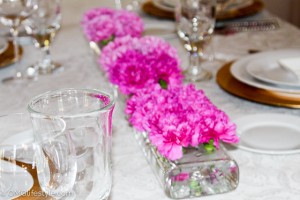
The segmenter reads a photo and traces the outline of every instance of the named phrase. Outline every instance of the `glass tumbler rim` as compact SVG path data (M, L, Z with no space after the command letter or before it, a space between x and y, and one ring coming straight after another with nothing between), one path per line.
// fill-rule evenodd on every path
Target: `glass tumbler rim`
M109 88L109 92L102 91L98 89L80 88L60 88L62 89L50 90L48 91L38 95L32 98L29 102L27 106L27 110L28 110L30 114L39 115L53 116L54 115L57 117L70 118L81 117L90 115L94 113L99 113L106 112L110 110L114 107L115 103L115 98L113 92L113 88ZM48 97L52 95L59 94L60 92L64 92L66 91L77 91L94 93L99 94L104 94L108 96L109 98L109 103L103 106L102 106L98 109L96 109L89 111L76 114L62 114L64 115L49 113L44 113L37 110L33 108L33 104L35 103L44 97Z

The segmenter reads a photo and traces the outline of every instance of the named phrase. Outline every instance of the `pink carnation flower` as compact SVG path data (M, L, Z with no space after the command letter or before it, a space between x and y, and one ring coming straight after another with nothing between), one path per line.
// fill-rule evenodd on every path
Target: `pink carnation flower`
M92 41L97 42L110 39L113 37L122 37L128 35L135 37L140 37L144 29L144 25L142 20L139 16L134 13L124 10L117 10L106 8L95 8L86 12L83 17L81 24L82 24L83 30L88 40Z
M98 42L98 41L109 40L112 35L113 32L115 32L115 27L113 23L113 19L111 17L104 15L102 16L98 16L90 20L88 24L87 22L84 27L84 32L88 40Z
M126 112L129 116L130 123L139 131L147 131L152 144L156 146L159 152L164 156L171 160L176 160L182 157L182 147L194 146L195 147L203 143L207 143L213 138L214 144L218 149L219 144L219 140L230 143L235 143L239 140L236 134L236 127L229 119L227 115L211 103L201 90L197 90L193 85L181 86L183 85L171 85L167 90L163 89L157 84L142 90L140 90L127 101Z
M127 37L119 38L109 44L103 49L99 61L102 67L108 74L110 81L114 84L118 85L121 92L125 94L133 94L138 90L148 86L154 83L158 83L161 79L168 84L181 84L182 78L181 70L179 66L179 60L176 49L174 48L168 43L162 39L155 37L130 38L128 35Z
M94 8L84 13L83 19L82 22L83 25L88 23L95 18L99 17L100 16L107 16L112 18L114 14L114 10L113 9L105 8Z
M140 44L139 43L139 39L130 37L131 36L125 36L121 38L117 38L112 42L107 45L103 49L99 59L99 62L102 68L105 72L108 72L110 68L111 68L116 65L117 59L127 52L129 46L132 49L137 49Z
M126 35L130 35L132 37L140 37L142 34L144 30L144 25L142 19L137 15L135 13L124 10L120 10L116 12L115 11L114 20L116 21L115 26L115 34L117 37L121 37Z

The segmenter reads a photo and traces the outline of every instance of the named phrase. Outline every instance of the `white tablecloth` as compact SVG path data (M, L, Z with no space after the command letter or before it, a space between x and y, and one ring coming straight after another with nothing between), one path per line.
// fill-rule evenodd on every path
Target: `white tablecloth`
M83 87L96 88L106 80L100 70L95 57L90 49L80 26L80 22L83 12L90 8L98 6L107 6L114 7L114 0L62 0L63 21L61 29L53 43L52 50L53 59L63 64L65 71L47 76L41 76L37 81L33 81L26 84L9 86L0 84L0 113L25 112L28 101L35 95L51 90L66 87ZM300 196L300 154L275 156L252 153L238 149L230 150L231 155L236 159L240 168L240 182L238 188L233 192L201 198L202 199L227 200L237 199L254 200L297 200ZM135 141L129 125L123 113L123 102L117 102L117 107L114 114L113 123L113 185L110 200L161 200L168 199L161 188L137 143ZM300 30L285 22L280 21L281 28L275 31L263 32L242 33L226 36L216 36L213 41L214 52L218 61L214 61L210 69L214 73L228 60L248 55L248 49L268 50L286 48L300 48ZM238 117L255 113L285 113L300 116L300 110L268 106L251 102L233 96L220 89L214 78L206 82L197 83L197 87L204 90L206 94L219 108L223 110L233 119ZM40 57L39 51L30 44L26 44L24 48L24 54L21 64L25 67L33 63ZM175 35L166 35L166 39L172 43L178 50L184 67L187 62L187 56L180 42ZM174 22L143 16L147 27L164 24L164 27L174 28ZM0 78L7 76L12 71L13 65L4 69L0 69Z

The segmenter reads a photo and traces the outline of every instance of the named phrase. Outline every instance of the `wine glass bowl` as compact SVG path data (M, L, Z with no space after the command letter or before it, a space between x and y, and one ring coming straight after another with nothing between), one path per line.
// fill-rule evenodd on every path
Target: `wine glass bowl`
M5 26L17 28L21 23L24 20L31 14L36 7L36 1L34 0L1 0L0 3L0 20Z
M175 16L177 28L177 33L179 37L184 43L184 48L188 51L189 55L189 65L185 71L185 79L188 81L197 81L206 80L212 77L211 73L203 68L203 50L205 42L209 40L214 31L215 21L215 12L216 6L214 0L180 0L176 7L175 12Z
M60 4L60 0L39 0L37 4L38 8L25 22L25 29L28 34L32 36L34 44L37 48L41 49L43 54L42 59L32 66L30 68L35 70L37 74L50 74L57 69L61 67L61 65L52 61L50 54L50 47L56 34L60 28L61 19Z
M0 3L0 22L4 25L8 27L9 27L10 33L11 34L14 46L14 59L16 62L16 71L13 77L10 77L3 80L3 82L8 82L22 80L32 77L27 77L23 73L19 62L20 58L18 42L18 29L22 22L31 15L32 12L37 8L36 4L36 0L1 0Z

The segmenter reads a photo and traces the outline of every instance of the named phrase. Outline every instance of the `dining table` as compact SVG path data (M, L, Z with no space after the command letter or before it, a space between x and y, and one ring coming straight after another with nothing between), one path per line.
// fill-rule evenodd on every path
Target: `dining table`
M62 0L62 22L61 27L51 46L51 53L53 60L62 64L63 69L49 75L40 75L37 79L18 83L6 84L0 83L0 114L20 112L27 112L27 103L35 96L50 90L54 90L62 88L97 88L108 80L102 71L98 62L98 55L91 49L82 29L81 22L84 12L90 9L98 7L120 8L131 1L95 0ZM203 90L212 103L225 112L233 122L241 117L254 114L284 114L300 116L300 109L268 105L240 98L227 92L220 87L216 80L218 70L228 63L250 55L252 51L259 52L284 49L300 49L300 29L293 25L273 15L264 9L262 14L276 19L280 25L278 29L267 31L245 31L229 34L215 34L209 45L209 50L214 56L207 69L213 73L213 78L207 81L193 82L197 89ZM232 200L232 199L247 200L297 200L300 196L300 153L274 155L248 151L232 145L226 145L229 154L235 159L239 166L239 184L235 190L227 193L196 198L197 199ZM118 98L113 116L113 139L112 154L113 184L109 200L165 200L169 199L165 194L163 189L156 178L139 145L135 140L133 129L130 125L124 112L125 104L124 98ZM148 15L138 9L134 10L143 18L145 26L145 35L153 35L164 39L177 49L182 68L187 67L188 59L186 51L176 33L174 20L164 19ZM23 36L19 38L23 49L23 54L19 64L24 68L36 62L40 56L40 50L34 47L29 37ZM10 76L14 70L14 64L0 69L0 79ZM121 2L121 6L116 4Z

